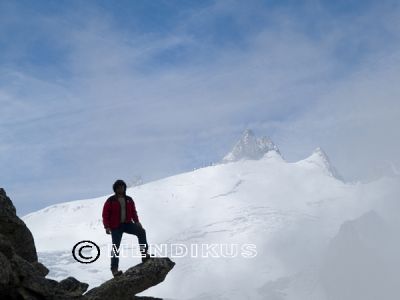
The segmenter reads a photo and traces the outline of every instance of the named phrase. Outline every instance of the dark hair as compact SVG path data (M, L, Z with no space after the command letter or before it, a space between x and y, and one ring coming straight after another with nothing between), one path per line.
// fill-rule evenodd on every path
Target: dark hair
M113 184L113 190L115 194L116 192L117 187L121 186L124 187L124 188L126 192L127 187L126 183L123 180L119 179Z

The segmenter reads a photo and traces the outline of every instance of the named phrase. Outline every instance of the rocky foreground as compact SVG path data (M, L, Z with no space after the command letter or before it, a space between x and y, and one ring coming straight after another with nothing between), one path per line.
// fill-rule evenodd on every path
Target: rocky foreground
M59 282L54 280L45 278L49 271L38 259L33 237L30 231L22 220L16 214L16 209L4 190L0 188L0 299L21 300L36 300L40 299L63 300L71 299L94 300L109 299L107 300L160 299L149 297L139 297L134 295L162 282L168 273L176 265L168 258L152 258L145 262L130 268L122 275L112 279L86 292L88 288L88 284L79 281L73 277L69 277Z

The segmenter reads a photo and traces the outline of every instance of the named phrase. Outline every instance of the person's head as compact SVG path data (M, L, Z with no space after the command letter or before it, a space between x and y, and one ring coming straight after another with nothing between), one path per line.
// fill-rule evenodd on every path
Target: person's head
M125 195L127 186L125 182L123 180L119 179L113 184L113 190L115 194L124 195Z

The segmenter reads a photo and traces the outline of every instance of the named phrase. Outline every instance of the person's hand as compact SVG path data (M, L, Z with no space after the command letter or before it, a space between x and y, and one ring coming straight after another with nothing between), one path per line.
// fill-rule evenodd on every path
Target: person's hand
M105 228L106 232L106 234L111 234L111 229L109 228Z

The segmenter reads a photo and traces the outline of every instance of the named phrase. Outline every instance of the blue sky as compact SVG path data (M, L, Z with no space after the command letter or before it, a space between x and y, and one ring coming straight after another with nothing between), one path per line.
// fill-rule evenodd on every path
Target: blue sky
M317 146L322 146L345 178L352 180L372 178L400 165L398 124L400 91L396 84L399 77L400 39L399 4L393 1L0 1L0 182L14 202L20 215L57 202L94 197L110 193L112 182L118 178L129 180L139 174L147 181L189 170L220 160L233 145L244 129L251 128L259 135L271 136L289 162L307 157Z

